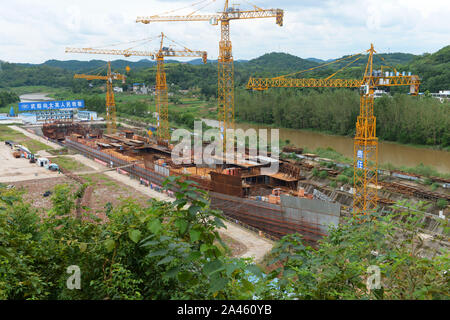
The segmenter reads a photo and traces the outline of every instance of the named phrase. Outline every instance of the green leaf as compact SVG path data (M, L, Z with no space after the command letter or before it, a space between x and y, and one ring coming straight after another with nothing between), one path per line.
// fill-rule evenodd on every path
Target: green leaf
M151 220L148 224L148 230L156 234L160 231L162 227L161 223L159 219L153 219L155 220Z
M152 257L165 255L169 252L168 251L167 249L163 249L155 251L149 253L147 256L148 257Z
M10 258L10 255L6 248L0 247L0 256L3 256L7 258Z
M141 237L141 231L136 229L133 229L128 232L129 237L134 243L138 243Z
M87 244L85 243L80 243L79 246L80 252L85 252L87 248Z
M113 250L115 246L115 241L113 239L110 239L106 240L104 244L107 251L109 252L113 251Z
M141 243L141 247L152 246L156 245L160 242L156 241L154 241L150 240L152 241L147 241L142 244Z
M188 210L191 216L194 217L195 217L197 213L201 210L201 207L193 205L191 205Z
M185 233L188 227L189 223L187 220L183 219L177 219L175 223L175 224L179 229L180 233L183 234Z
M224 223L223 224L223 220L218 217L215 217L214 219L215 223L218 228L225 228L226 230L226 227Z
M221 277L217 279L216 279L213 281L211 281L209 291L213 293L217 292L224 289L227 284L229 280L226 278Z
M187 200L183 198L182 199L178 199L172 203L175 207L180 208L184 207L187 203Z
M224 264L221 260L217 259L215 260L214 260L205 264L203 270L207 275L211 275L217 272L221 271L225 269Z
M192 252L191 252L188 259L191 261L193 261L197 260L202 256L200 252L196 251Z
M184 181L188 184L194 185L198 185L200 184L195 181L191 180L186 180Z
M231 276L235 270L239 269L239 266L237 264L233 263L228 263L230 264L226 264L226 272L228 276Z
M261 277L263 273L261 269L256 265L250 265L246 267L246 271L247 270L255 275L259 277Z
M175 258L172 256L166 256L166 257L159 261L157 264L158 265L166 264L174 260Z
M200 231L193 229L191 229L190 232L190 238L192 242L194 242L200 239L201 233Z
M254 285L246 279L242 279L243 286L246 290L251 292L252 291L254 290Z
M189 191L185 193L185 197L186 196L193 199L197 199L199 197L198 194L192 191Z
M165 278L172 278L176 277L180 269L180 267L178 266L176 267L175 267L166 272L164 275Z
M189 272L185 271L178 274L178 280L181 282L185 282L189 281L192 277L192 274Z
M142 214L139 216L138 217L138 218L141 223L145 223L145 222L149 216L150 215Z

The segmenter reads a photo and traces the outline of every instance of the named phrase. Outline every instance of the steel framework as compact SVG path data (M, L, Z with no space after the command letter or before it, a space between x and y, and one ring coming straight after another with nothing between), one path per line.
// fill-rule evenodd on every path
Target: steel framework
M106 96L106 110L107 130L108 134L115 133L116 131L116 108L113 88L112 83L113 80L122 80L122 82L125 82L126 78L125 76L118 73L111 73L111 65L108 61L107 76L92 75L80 74L75 74L74 77L75 79L98 80L106 80L107 87Z
M197 21L208 21L213 25L217 25L220 21L221 31L221 37L219 43L218 72L218 112L219 126L223 136L224 148L226 145L227 138L226 135L227 129L235 129L234 108L234 65L232 53L232 44L230 38L230 20L247 19L268 18L275 17L277 25L282 26L283 22L284 11L280 9L262 9L254 6L254 10L240 10L233 7L229 7L228 0L226 0L223 11L216 14L208 15L196 15L192 14L179 16L160 16L158 15L146 17L138 17L136 22L147 24L151 22Z
M376 208L378 199L377 195L378 181L378 140L376 136L376 118L374 115L374 92L377 87L404 86L410 86L410 94L417 95L419 90L420 80L417 75L400 75L393 67L394 73L389 75L380 73L375 73L373 69L373 56L376 52L372 43L371 46L366 52L368 55L368 62L365 69L363 79L340 79L332 78L337 72L331 76L325 79L305 78L296 79L283 76L272 78L250 78L246 88L250 89L262 91L272 87L281 88L330 87L335 88L345 87L350 88L360 88L360 110L356 125L356 133L354 139L354 154L353 158L354 176L354 190L353 213L356 217L369 216ZM353 56L335 61L344 60Z
M168 39L164 33L161 33L160 39L161 38L159 50L155 51L130 50L128 49L123 50L113 49L91 48L66 48L66 53L104 54L111 55L122 55L126 57L135 56L147 56L157 61L156 84L155 101L156 99L156 111L158 115L157 132L157 138L160 144L167 144L170 138L168 111L168 92L166 80L166 75L164 65L164 57L202 57L203 63L207 63L207 52L205 51L192 50L184 47L182 50L176 50L169 47L164 47L164 38ZM112 94L107 94L107 105L114 105L114 107L110 109L114 111L114 128L115 126L115 110L114 95ZM107 108L107 118L109 113ZM144 41L148 41L148 39L144 39ZM111 86L111 93L112 93L112 84ZM175 43L172 39L171 41Z

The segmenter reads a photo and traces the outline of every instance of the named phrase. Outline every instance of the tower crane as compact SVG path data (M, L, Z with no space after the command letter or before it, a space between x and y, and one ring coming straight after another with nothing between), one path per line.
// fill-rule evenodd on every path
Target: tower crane
M93 75L81 74L75 74L74 77L75 79L98 80L106 80L107 85L106 98L106 110L107 126L107 130L108 134L115 133L116 131L116 110L114 94L112 83L113 80L121 80L124 84L127 77L121 74L111 72L111 65L109 61L107 65L108 67L106 76Z
M157 61L156 84L156 90L155 94L156 100L156 111L158 115L157 134L157 139L160 144L168 144L170 138L168 114L168 92L166 80L166 75L164 65L164 57L201 57L204 64L207 62L207 51L202 51L192 50L182 46L184 49L174 49L171 47L164 46L164 39L167 39L176 44L181 45L170 39L162 32L160 36L160 45L158 50L151 51L124 49L126 50L119 49L89 48L66 48L66 53L106 54L109 55L119 55L127 57L134 56L145 56ZM151 39L144 39L139 41L145 43L151 41Z
M232 44L230 38L230 20L266 18L276 18L276 24L282 27L283 23L284 10L278 9L262 9L254 5L252 10L241 10L235 6L229 6L229 1L227 0L225 2L223 11L213 14L206 14L200 15L194 13L216 1L204 0L194 4L193 6L201 3L208 2L204 6L187 15L158 15L143 17L137 17L136 22L147 24L153 22L196 21L208 21L213 25L218 25L220 21L221 32L221 36L219 44L218 69L218 117L220 130L221 130L224 143L226 146L226 133L227 129L234 129L234 68L232 52Z
M354 175L354 190L353 213L356 217L368 215L375 210L377 205L378 165L378 140L376 136L376 118L374 114L374 92L377 87L410 86L410 95L418 95L420 80L418 76L399 72L391 67L394 72L384 72L373 69L373 57L376 52L372 43L370 49L364 52L368 55L368 60L362 79L337 79L333 77L339 72L362 57L363 53L353 55L303 71L294 73L295 74L308 71L358 56L358 57L330 76L324 79L308 78L288 78L294 74L271 78L250 78L247 85L247 89L263 91L269 88L303 88L307 87L360 88L360 110L356 125L356 133L354 139L354 155L353 159Z

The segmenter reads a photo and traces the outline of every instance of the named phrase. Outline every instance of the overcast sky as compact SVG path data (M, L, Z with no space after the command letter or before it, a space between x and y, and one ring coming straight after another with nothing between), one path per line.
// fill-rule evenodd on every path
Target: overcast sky
M269 52L286 52L303 58L316 57L324 60L363 51L373 42L378 52L405 52L417 54L436 51L450 43L450 0L291 0L251 0L261 8L280 8L285 10L284 27L276 26L274 18L231 22L234 60L254 58ZM65 47L94 47L156 36L162 31L169 37L192 49L208 51L209 58L217 59L220 27L204 22L165 22L146 25L135 22L137 16L160 14L171 10L185 7L201 0L167 0L163 1L149 0L0 0L0 61L40 63L50 59L73 60L109 59L106 55L64 54ZM203 13L214 13L223 6L224 0L219 0L199 12ZM172 14L185 14L192 12L191 7ZM239 0L242 9L251 8L244 0ZM144 49L155 50L158 46L156 41ZM142 58L128 58L135 61Z

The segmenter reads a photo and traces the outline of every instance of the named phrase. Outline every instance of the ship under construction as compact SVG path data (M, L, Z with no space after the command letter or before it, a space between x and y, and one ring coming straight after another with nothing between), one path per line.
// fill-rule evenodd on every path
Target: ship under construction
M144 137L131 130L121 130L114 134L106 134L98 126L71 122L64 123L48 123L43 125L43 135L52 140L56 140L79 153L120 173L139 180L141 184L153 189L173 195L176 190L164 190L163 183L170 176L177 176L197 182L199 188L207 191L213 208L221 210L228 219L257 230L274 239L278 239L288 234L298 233L314 246L317 241L329 233L330 227L338 225L343 217L352 214L352 197L351 190L329 189L307 178L312 170L326 171L328 176L338 176L343 169L339 167L326 167L321 164L332 160L320 158L313 154L305 154L301 148L292 147L284 147L282 152L295 156L290 158L277 158L273 156L255 156L248 148L233 161L228 160L211 164L195 164L195 147L190 152L190 159L183 164L175 164L172 155L175 145L162 145L156 138ZM409 185L385 180L382 184L378 201L378 210L387 210L396 200L389 195L389 191L426 200L435 201L442 198L450 201L450 195L415 189ZM416 175L395 171L380 171L380 174L387 175L395 179L420 180ZM427 229L439 233L438 226L432 218ZM279 168L275 174L264 170L271 166L275 160Z
M88 126L74 123L58 124L44 124L43 134L48 138L58 140L70 148L110 168L116 168L119 173L129 175L150 188L163 191L163 183L168 176L180 176L196 182L200 188L209 192L212 207L221 210L228 218L258 229L271 237L278 238L291 233L300 233L307 240L313 243L328 233L329 225L338 225L341 213L341 204L325 201L299 187L299 180L304 179L301 167L286 160L274 160L268 157L257 156L255 160L246 152L242 159L209 165L194 165L194 152L192 151L192 162L187 164L175 164L172 158L173 145L161 145L154 139L141 136L130 130L119 131L115 134L107 134ZM271 166L267 159L280 162L278 173L268 174L262 169Z

